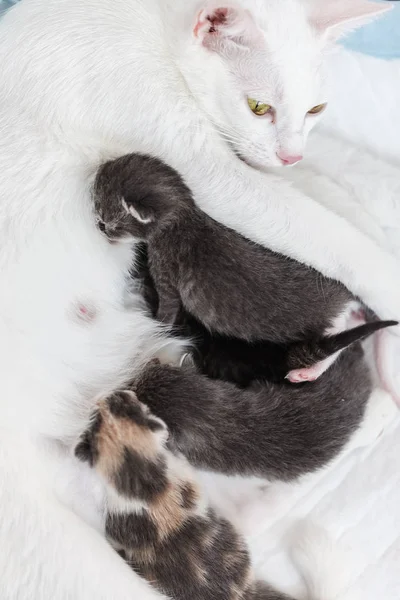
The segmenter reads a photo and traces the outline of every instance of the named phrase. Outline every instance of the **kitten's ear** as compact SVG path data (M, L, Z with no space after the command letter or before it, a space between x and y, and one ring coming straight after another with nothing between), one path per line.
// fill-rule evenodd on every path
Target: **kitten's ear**
M131 199L130 200L129 196L123 198L122 203L124 210L129 214L141 224L149 224L155 220L155 216L152 208L137 200L137 198Z
M225 44L232 43L244 47L254 47L258 45L261 39L261 33L249 11L228 1L222 5L211 0L200 11L197 16L193 31L194 36L206 47L212 50L217 50Z
M334 41L349 32L371 21L378 16L393 8L393 4L387 2L383 3L372 2L368 0L313 0L311 4L311 14L310 19L313 26L323 37L327 41Z

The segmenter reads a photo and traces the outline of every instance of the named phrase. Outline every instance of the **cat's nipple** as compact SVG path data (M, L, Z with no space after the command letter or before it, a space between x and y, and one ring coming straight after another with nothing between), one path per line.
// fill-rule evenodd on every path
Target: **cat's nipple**
M73 304L70 308L69 312L71 319L82 324L89 324L95 320L97 313L96 307L92 304L87 302L78 302Z

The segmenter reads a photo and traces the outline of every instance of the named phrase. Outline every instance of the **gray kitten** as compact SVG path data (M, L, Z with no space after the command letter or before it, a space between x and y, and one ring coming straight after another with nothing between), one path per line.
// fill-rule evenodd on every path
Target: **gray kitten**
M146 240L150 270L159 297L158 318L167 323L175 323L181 306L212 332L256 344L261 341L278 345L285 377L294 383L316 380L333 362L344 348L380 329L397 324L392 321L366 323L346 331L350 314L356 303L354 298L344 286L293 260L275 253L248 240L236 232L215 221L196 206L190 191L177 172L158 159L133 153L105 164L98 171L94 187L94 204L100 230L112 241Z

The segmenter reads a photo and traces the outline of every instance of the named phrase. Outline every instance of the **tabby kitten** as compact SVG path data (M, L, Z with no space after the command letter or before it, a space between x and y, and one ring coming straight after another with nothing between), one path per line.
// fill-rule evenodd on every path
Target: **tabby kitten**
M218 516L208 504L197 484L192 469L184 457L168 447L168 431L164 423L156 417L140 402L132 391L119 391L100 401L90 423L75 450L76 457L84 461L88 461L103 479L106 489L106 535L113 546L134 570L174 600L225 600L229 598L236 600L291 600L285 594L275 591L266 583L255 580L251 568L249 554L244 540L229 521Z

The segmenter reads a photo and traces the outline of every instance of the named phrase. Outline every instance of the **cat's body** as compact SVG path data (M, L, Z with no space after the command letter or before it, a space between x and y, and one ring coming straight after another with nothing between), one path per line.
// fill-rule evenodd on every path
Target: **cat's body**
M344 286L297 262L260 246L214 220L195 205L191 192L177 172L157 159L135 153L101 165L94 184L94 205L95 217L101 230L113 244L138 240L146 240L149 269L158 298L157 318L169 325L183 324L185 334L194 339L200 352L203 371L214 377L219 375L241 384L262 378L282 380L287 376L296 383L295 374L302 373L297 382L308 379L315 380L330 366L345 347L387 326L394 326L397 322L374 322L356 327L346 332L348 319L357 302ZM196 319L206 328L196 327Z
M192 35L198 7L195 2L164 2L156 0L29 0L14 7L0 22L0 240L0 356L2 391L0 405L1 438L0 443L0 543L6 550L0 557L0 596L20 600L56 598L124 600L132 595L147 600L161 598L126 566L103 539L101 489L93 489L91 473L70 459L71 446L84 427L97 395L113 391L162 346L174 344L176 355L181 351L175 340L170 341L143 312L139 296L127 296L127 281L133 256L131 248L112 247L97 231L91 215L91 181L99 163L134 150L152 153L168 161L186 177L198 203L214 217L260 243L320 269L326 276L339 277L383 318L396 318L400 305L397 266L390 255L350 225L294 189L278 176L269 176L251 168L235 156L235 150L259 166L278 164L277 150L299 153L306 134L293 136L311 106L327 101L313 80L321 60L322 36L333 27L335 1L330 4L324 30L314 38L301 8L294 0L287 6L276 0L265 6L254 1L254 19L271 32L270 48L254 52L246 50L245 72L256 74L258 84L242 80L243 72L234 77L228 54L208 51ZM250 113L243 92L268 96L279 65L287 65L280 74L285 94L282 105L297 108L279 119L279 130ZM370 10L361 3L336 21L354 18ZM98 531L87 524L94 513ZM270 71L276 45L278 53L276 66ZM243 131L232 130L234 123L243 125ZM226 105L231 122L224 122ZM232 56L241 49L236 43Z

